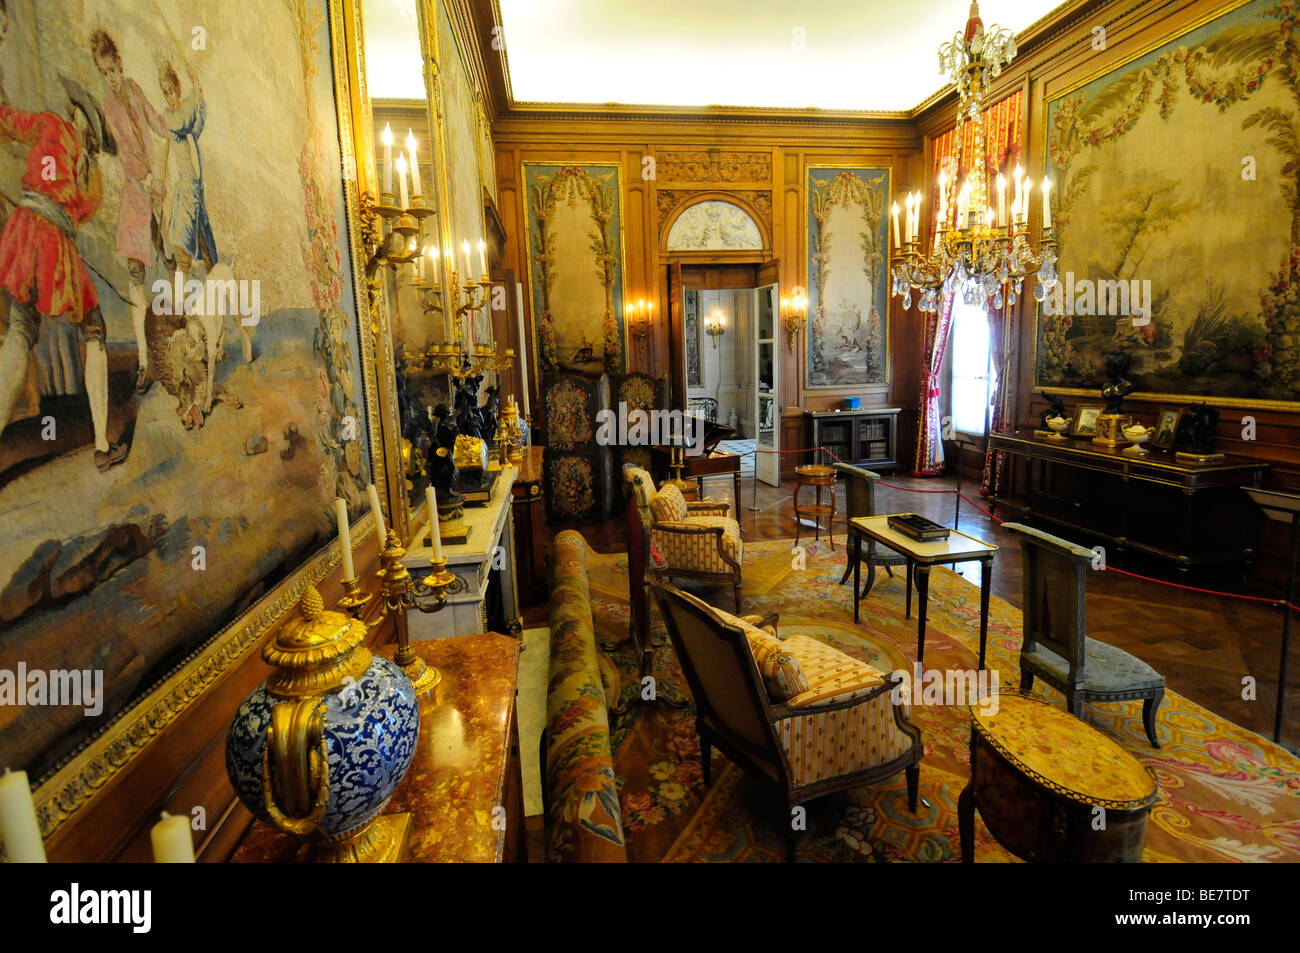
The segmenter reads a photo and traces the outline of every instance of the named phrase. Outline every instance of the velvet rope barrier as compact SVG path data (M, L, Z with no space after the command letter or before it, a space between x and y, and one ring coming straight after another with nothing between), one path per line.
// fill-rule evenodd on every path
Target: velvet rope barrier
M1175 589L1243 601L1256 602L1300 612L1300 606L1288 603L1283 599L1247 595L1206 588L1190 586L1111 567L1107 565L1102 570ZM1000 525L1006 522L964 494L954 489L929 489L906 487L880 480L879 486L906 492L928 494L954 494ZM737 455L741 457L759 453L778 454L823 452L838 462L845 462L832 451L823 447L782 450L752 450ZM759 509L756 505L757 477L754 481L755 493L755 510Z

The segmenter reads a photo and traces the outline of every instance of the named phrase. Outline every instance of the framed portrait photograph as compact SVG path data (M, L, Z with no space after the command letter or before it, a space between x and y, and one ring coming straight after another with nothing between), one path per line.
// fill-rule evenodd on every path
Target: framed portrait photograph
M1070 436L1081 437L1094 437L1096 432L1097 419L1104 409L1101 405L1082 405L1076 409L1074 425Z
M1155 433L1150 443L1153 447L1167 451L1172 449L1178 425L1184 412L1182 408L1168 407L1162 407L1159 412L1155 426Z

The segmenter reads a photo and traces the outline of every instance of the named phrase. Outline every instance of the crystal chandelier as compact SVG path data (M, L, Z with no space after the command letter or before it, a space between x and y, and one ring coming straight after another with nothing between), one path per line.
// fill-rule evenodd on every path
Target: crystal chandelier
M1013 195L1008 209L1006 179L998 174L994 188L989 188L982 107L992 81L1014 58L1017 51L1013 35L994 24L986 29L980 18L977 2L972 2L967 27L938 49L940 69L956 84L959 96L958 116L972 122L974 151L969 174L957 189L955 207L948 207L948 170L942 170L938 176L939 210L931 249L920 248L921 192L910 193L905 197L906 225L900 233L898 202L892 205L894 254L891 259L892 294L902 296L904 309L911 308L913 291L918 292L920 312L936 312L947 294L960 292L968 306L990 300L994 309L1017 302L1024 279L1037 267L1036 300L1043 301L1056 283L1056 243L1052 226L1049 179L1043 181L1043 228L1037 252L1028 242L1028 211L1032 182L1017 165L1013 177ZM956 169L960 170L961 131L957 133Z

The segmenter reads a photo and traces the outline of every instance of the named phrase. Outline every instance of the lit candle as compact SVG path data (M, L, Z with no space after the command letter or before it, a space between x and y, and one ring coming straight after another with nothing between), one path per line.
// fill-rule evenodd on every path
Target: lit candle
M389 196L393 195L392 180L392 152L393 136L390 126L386 124L381 136L384 149L383 170L383 192Z
M367 492L372 511L375 517L377 531L380 541L380 550L384 548L384 541L387 535L384 521L384 517L379 498L376 486L372 483L367 486Z
M483 283L488 285L490 278L486 261L486 246L484 240L480 239L478 243L478 248L480 260L480 266Z
M465 270L466 284L471 282L472 269L471 262L471 253L469 241L464 239L462 247L465 263Z
M997 222L1000 227L1004 227L1007 225L1006 212L1006 182L1003 176L999 174L997 178L998 202L998 207Z
M406 175L407 167L406 156L400 153L397 160L397 168L400 196L400 206L403 210L409 207L409 198Z
M195 863L195 858L189 819L184 816L174 816L164 811L161 820L151 828L150 837L155 863Z
M442 562L444 558L443 554L435 490L430 484L426 489L426 496L429 509L431 528L431 539L434 561Z
M438 266L439 264L439 250L436 243L430 242L427 250L428 266L428 270L433 286L433 290L436 292L440 290L440 282Z
M653 319L654 303L653 300L646 302L646 313L644 317L645 323L649 326L653 326Z
M896 200L892 206L893 237L895 246L898 247L903 244L900 237L899 218L899 208Z
M1050 201L1051 180L1045 178L1042 185L1043 195L1043 228L1048 229L1052 228L1052 217Z
M349 521L346 501L337 497L335 501L336 519L342 553L343 578L350 580L356 578L353 561Z
M914 209L914 219L912 233L912 237L913 241L918 240L919 236L921 216L922 192L918 189L915 194Z
M1027 225L1028 215L1028 207L1030 196L1032 189L1032 181L1029 177L1025 177L1023 185L1020 214L1022 225Z
M627 322L630 327L635 327L637 302L633 301L628 303L627 308L628 315Z
M408 129L407 147L411 172L412 192L413 196L422 196L422 186L417 158L417 143L412 131Z
M946 170L941 170L938 177L939 204L938 225L942 229L946 223L947 204L946 175Z
M0 777L0 833L3 837L8 863L45 863L46 859L40 830L26 772L22 771L10 771L7 767Z

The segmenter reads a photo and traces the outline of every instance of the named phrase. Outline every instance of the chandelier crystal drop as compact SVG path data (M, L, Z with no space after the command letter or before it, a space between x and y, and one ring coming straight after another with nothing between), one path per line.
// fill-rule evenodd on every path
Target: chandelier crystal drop
M972 2L965 30L939 48L939 67L958 88L960 118L973 124L973 154L968 175L955 187L956 201L949 203L948 169L941 170L938 179L939 210L931 247L925 250L919 241L922 193L908 193L903 201L907 225L900 230L898 201L891 206L894 252L891 258L892 295L902 297L904 310L910 309L913 291L918 293L921 313L937 313L947 295L959 293L969 306L990 302L995 309L1018 301L1025 277L1036 277L1035 299L1042 302L1056 285L1056 242L1052 224L1049 179L1042 182L1042 232L1036 250L1028 240L1028 211L1033 182L1016 166L1010 183L1001 175L989 182L982 106L991 83L1016 56L1016 43L1010 32L993 24L986 28L980 18L977 2ZM958 131L955 169L960 170L961 135ZM1012 193L1008 204L1008 185Z

